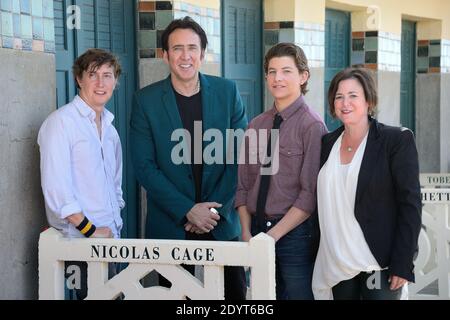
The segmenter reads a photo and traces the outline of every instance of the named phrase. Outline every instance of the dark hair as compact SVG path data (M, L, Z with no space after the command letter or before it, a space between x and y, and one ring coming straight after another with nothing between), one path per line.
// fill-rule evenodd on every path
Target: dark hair
M310 74L309 72L308 61L304 52L300 47L292 43L279 43L268 50L265 56L264 63L264 70L266 77L268 73L269 62L273 58L278 57L282 57L287 56L292 57L299 72L300 73L307 71L308 73L308 79ZM301 90L304 95L308 92L307 88L308 80L302 85L301 86Z
M77 79L82 79L84 71L95 72L97 69L106 64L114 69L114 75L117 80L120 75L122 70L117 57L111 53L107 51L100 49L89 49L76 59L72 67L72 69L76 84L77 88L80 89Z
M369 107L368 110L370 116L375 116L376 112L376 108L378 101L377 90L375 82L368 69L351 67L343 70L336 74L332 80L328 92L328 101L330 112L333 117L336 117L334 103L337 90L338 90L339 84L342 81L350 79L354 79L360 83L363 88L365 97Z
M170 34L177 29L190 29L194 31L199 37L201 41L201 46L202 50L206 49L208 43L206 34L202 27L195 21L189 16L186 16L182 19L176 19L171 22L166 28L163 32L161 36L162 49L167 52L169 50L169 46L168 42Z

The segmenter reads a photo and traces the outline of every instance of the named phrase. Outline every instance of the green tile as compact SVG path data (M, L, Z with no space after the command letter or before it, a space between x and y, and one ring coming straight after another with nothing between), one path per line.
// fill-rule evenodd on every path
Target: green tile
M140 30L154 30L155 28L155 13L153 12L139 12L139 26Z
M31 1L32 9L32 15L36 17L42 17L43 15L43 5L42 0L33 0Z
M172 11L157 11L156 14L156 29L159 30L164 30L170 23L173 19L173 15Z
M279 32L279 42L295 42L295 30L291 29L280 29Z
M432 57L440 57L441 55L441 46L439 45L430 45L429 50L429 56Z
M279 30L265 30L264 33L264 44L268 46L272 46L278 43L279 41Z
M421 69L428 68L429 64L429 60L428 57L418 57L416 62L418 70L419 69Z
M141 59L148 58L155 58L156 56L155 49L143 49L145 50L140 50L140 57Z
M418 68L417 71L417 73L424 74L428 73L428 68Z
M156 48L157 43L156 38L156 31L139 31L139 48L141 49Z
M13 17L11 12L1 12L1 31L3 36L8 36L12 37L13 35Z
M428 57L429 55L429 49L428 45L424 46L418 46L418 57Z
M364 39L353 39L352 42L352 50L356 52L357 51L364 51Z
M367 37L369 38L365 38L365 41L364 46L366 51L377 51L378 49L378 38L376 37Z
M377 63L377 51L366 51L365 54L365 63L368 63L373 64Z

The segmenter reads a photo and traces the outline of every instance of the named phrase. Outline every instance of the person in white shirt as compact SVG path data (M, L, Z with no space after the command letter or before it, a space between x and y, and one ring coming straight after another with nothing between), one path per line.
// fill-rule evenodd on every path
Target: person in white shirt
M79 93L71 102L50 114L41 126L38 136L40 151L41 184L45 201L46 212L49 225L57 229L70 238L85 237L108 238L119 238L122 225L121 210L125 205L122 195L122 151L119 136L112 123L115 116L104 107L112 95L121 72L121 68L116 57L107 51L96 49L90 49L74 61L73 72Z

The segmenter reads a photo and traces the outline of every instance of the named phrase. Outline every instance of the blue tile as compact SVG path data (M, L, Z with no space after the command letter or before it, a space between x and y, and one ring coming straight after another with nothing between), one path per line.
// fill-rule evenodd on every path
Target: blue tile
M13 0L12 3L12 12L15 13L20 13L20 0Z
M364 64L365 62L365 55L364 51L353 51L351 55L351 63L352 65L359 64Z
M19 38L21 37L21 30L20 15L18 14L13 14L13 31L14 37Z
M53 4L53 0L43 0L43 17L49 18L53 18L54 17Z
M2 46L3 48L7 48L12 49L13 47L13 42L14 42L12 37L5 37L4 35L3 39L2 44L3 42Z
M20 0L21 12L22 13L30 14L31 16L31 9L30 0Z
M1 31L3 36L13 36L13 20L12 13L8 12L1 12Z
M43 23L42 18L34 17L33 16L32 20L33 40L43 40Z
M440 61L440 57L430 57L429 60L429 67L440 67L441 65Z
M32 40L27 39L23 39L22 42L22 50L27 51L32 51Z
M32 15L36 17L42 17L43 15L43 5L42 0L32 0L31 5L32 3Z
M49 41L53 41L55 40L54 27L54 23L52 19L44 19L43 22L44 40Z
M21 17L21 30L22 38L27 39L32 39L32 25L31 16L22 14Z
M12 4L11 0L1 0L0 4L0 8L5 11L12 11Z

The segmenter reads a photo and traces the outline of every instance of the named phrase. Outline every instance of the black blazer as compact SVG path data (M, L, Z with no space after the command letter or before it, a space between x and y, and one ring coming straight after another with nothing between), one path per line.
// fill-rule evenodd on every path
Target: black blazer
M370 127L365 151L363 157L358 178L355 203L355 215L370 249L380 266L389 268L389 273L406 279L414 282L413 261L418 248L418 238L421 227L421 193L419 179L418 155L413 134L409 129L389 126L383 124L374 119L370 118ZM343 131L344 126L322 137L321 167L325 164L334 144Z

